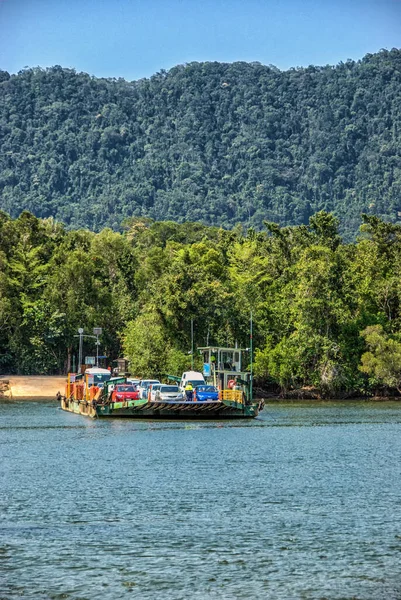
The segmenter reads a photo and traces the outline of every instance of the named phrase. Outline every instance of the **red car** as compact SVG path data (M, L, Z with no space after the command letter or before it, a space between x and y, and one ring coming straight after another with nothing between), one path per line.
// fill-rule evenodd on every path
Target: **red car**
M112 393L111 402L120 402L128 400L134 400L139 399L140 395L139 394L139 390L137 390L136 386L128 384L117 384L114 389Z

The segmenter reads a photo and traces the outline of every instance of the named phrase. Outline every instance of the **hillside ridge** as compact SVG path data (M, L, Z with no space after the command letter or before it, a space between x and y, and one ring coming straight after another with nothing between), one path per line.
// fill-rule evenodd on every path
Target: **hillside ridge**
M229 228L238 223L259 229L265 220L291 226L307 223L310 216L320 210L332 211L341 218L344 239L352 239L360 224L360 213L375 214L396 224L401 219L401 50L395 49L366 55L363 59L332 66L298 68L284 71L257 63L188 63L131 83L121 79L100 79L57 66L46 69L34 68L12 75L0 70L0 208L14 217L25 209L42 218L53 216L71 228L88 227L98 232L105 225L119 230L124 219L134 216L149 217L156 220L195 221Z

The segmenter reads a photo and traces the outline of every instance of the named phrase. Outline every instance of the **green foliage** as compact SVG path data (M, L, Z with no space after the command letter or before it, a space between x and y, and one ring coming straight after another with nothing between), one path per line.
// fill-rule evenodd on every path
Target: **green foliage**
M74 230L85 226L96 231L106 226L116 230L131 219L150 219L171 221L152 231L155 236L174 238L172 221L197 221L227 228L240 223L259 230L265 220L285 226L307 224L309 217L319 211L331 211L341 218L343 238L353 240L363 213L400 224L401 172L400 166L401 130L400 93L401 50L395 49L365 56L361 61L322 67L313 66L282 71L256 63L189 63L135 82L96 78L61 67L25 69L16 75L0 72L0 132L2 143L0 158L0 207L15 217L24 209L44 218L52 216ZM328 235L332 250L339 241L331 236L335 220L330 216L325 224L317 215L312 227L317 246Z
M166 369L166 374L175 375L180 374L191 369L191 356L187 353L185 353L180 350L176 348L169 348L167 352Z
M401 342L395 340L386 335L381 325L368 326L361 334L364 338L370 351L364 353L361 358L361 363L360 370L365 373L371 376L372 382L382 384L389 387L396 388L401 392Z
M254 372L259 381L279 385L284 392L301 387L316 387L321 395L371 391L380 386L401 388L401 286L399 275L401 268L401 227L367 216L358 241L351 244L340 243L337 218L322 211L312 217L308 225L282 227L267 221L265 231L234 229L230 231L193 223L158 222L143 218L129 220L124 233L117 233L107 228L96 234L87 230L67 230L52 219L41 220L24 211L15 221L0 212L0 372L41 373L66 372L77 358L77 328L83 326L88 334L94 326L102 326L101 353L108 357L108 364L120 356L129 357L132 375L159 377L162 373L179 374L191 366L191 326L193 322L194 346L215 345L249 347L249 315L253 314ZM85 339L84 356L96 352L92 341ZM200 368L195 352L195 368Z
M155 377L160 375L165 369L167 355L166 348L166 341L162 322L156 310L141 313L135 321L128 323L125 333L124 340L124 346L125 354L130 358L130 369L136 376L141 377L150 376Z
M265 379L269 377L276 381L285 391L292 386L297 387L300 383L300 363L299 348L295 339L291 338L284 338L274 346L269 338L263 350L257 349L255 355L255 376L261 378Z

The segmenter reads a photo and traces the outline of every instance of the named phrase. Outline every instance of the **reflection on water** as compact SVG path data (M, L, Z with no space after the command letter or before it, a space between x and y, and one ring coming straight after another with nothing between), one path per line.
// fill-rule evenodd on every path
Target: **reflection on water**
M54 403L6 403L0 404L0 594L0 598L77 599L153 598L182 599L298 598L303 599L401 599L400 557L401 545L401 403L336 403L268 404L259 419L248 421L176 422L170 421L92 420L58 410Z

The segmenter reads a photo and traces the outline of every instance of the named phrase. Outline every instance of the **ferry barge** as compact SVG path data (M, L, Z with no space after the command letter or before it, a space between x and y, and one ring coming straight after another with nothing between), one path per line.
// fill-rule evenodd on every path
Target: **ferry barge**
M252 381L249 373L241 370L242 349L205 347L198 350L203 354L204 365L203 374L206 380L218 388L218 400L199 401L196 397L192 400L163 400L151 399L150 394L145 398L117 401L112 392L115 386L127 382L126 377L112 377L108 370L95 367L86 370L84 374L76 375L69 374L64 395L58 394L62 409L71 412L93 418L114 418L112 417L155 419L216 419L255 418L263 407L263 402L253 402L252 397ZM168 376L166 378L178 380L179 378Z

